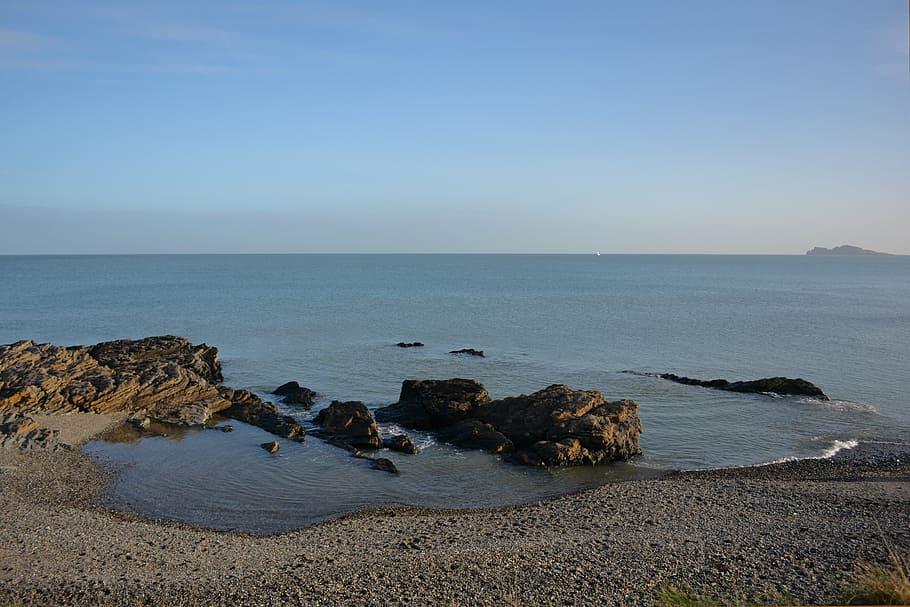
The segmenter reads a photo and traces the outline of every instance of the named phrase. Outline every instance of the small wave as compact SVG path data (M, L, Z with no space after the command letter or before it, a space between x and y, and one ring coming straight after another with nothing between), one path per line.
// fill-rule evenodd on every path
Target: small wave
M812 397L801 397L797 399L797 403L810 405L838 412L852 412L876 414L877 412L876 408L871 404L845 400L833 399L827 401Z
M829 459L842 450L853 449L859 445L859 441L855 439L849 439L847 440L834 440L832 446L823 452L822 455L808 459Z

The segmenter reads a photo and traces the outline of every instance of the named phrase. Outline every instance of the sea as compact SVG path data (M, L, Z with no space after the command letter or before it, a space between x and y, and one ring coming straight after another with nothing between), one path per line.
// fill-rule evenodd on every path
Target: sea
M282 440L278 454L267 453L259 444L275 437L236 421L232 433L177 429L145 437L121 433L88 444L84 451L116 471L103 497L110 507L204 527L263 534L285 531L364 509L397 506L457 508L527 503L611 482L650 477L666 471L754 465L794 458L822 458L864 442L910 444L910 257L612 255L349 255L0 256L0 344L26 339L66 346L171 333L219 347L226 384L277 402L270 391L293 379L321 394L313 411L277 404L309 427L316 411L334 400L361 400L372 409L397 401L403 379L473 378L485 385L494 398L533 392L554 383L602 391L608 399L634 399L640 404L642 457L592 468L552 469L516 466L484 452L455 448L424 432L410 432L421 451L418 455L379 453L396 461L400 475L372 470L367 462L311 436L304 444ZM774 376L802 377L820 386L832 399L739 394L673 383L651 375L665 372L697 378L740 380ZM483 358L448 353L461 348L484 350ZM421 348L397 348L399 341L425 343Z

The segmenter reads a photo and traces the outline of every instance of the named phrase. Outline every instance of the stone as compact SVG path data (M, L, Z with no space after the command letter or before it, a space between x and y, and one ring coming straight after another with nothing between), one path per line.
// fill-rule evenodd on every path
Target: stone
M409 454L417 454L418 450L410 438L410 437L405 434L401 434L382 439L382 446L393 451Z
M464 349L455 350L448 352L451 354L462 354L474 356L479 357L484 357L484 351L471 348L462 348Z
M382 443L378 426L364 403L359 401L333 401L329 406L319 412L314 421L321 427L318 433L333 442L344 444L349 446L375 449L380 447Z
M227 433L233 432L234 429L232 425L228 424L224 425L217 428L222 432Z
M401 348L405 348L424 347L424 343L418 341L416 342L397 342L397 346Z
M304 428L292 417L280 413L274 404L263 401L257 396L246 390L239 390L222 386L219 390L219 394L230 403L230 407L220 412L224 416L257 426L273 434L283 437L303 442L306 432Z
M387 458L377 458L373 460L372 467L373 469L388 472L394 474L398 474L399 472L396 466L393 461Z
M393 422L417 429L430 429L453 424L468 417L471 411L482 404L490 402L491 398L484 386L474 380L457 378L445 380L405 380L402 385L398 403L376 410L376 420L384 422Z
M818 387L810 382L801 378L792 379L785 377L779 377L763 378L755 380L731 382L725 379L701 380L677 375L670 373L658 374L660 378L686 385L698 386L742 393L774 394L783 395L808 396L827 401L829 397Z
M283 402L289 404L298 404L302 405L306 408L312 407L318 394L314 391L308 388L301 386L297 381L290 381L275 389L272 394L283 396Z
M379 421L393 421L405 426L436 432L440 439L462 447L483 449L489 452L503 454L513 461L533 465L556 466L606 463L613 460L630 458L641 453L639 442L642 427L637 412L638 404L631 400L607 401L601 392L593 390L574 390L565 385L555 384L532 394L492 400L484 387L474 380L453 379L449 380L403 381L399 402L375 411Z
M270 453L274 454L278 452L280 447L280 443L276 440L271 442L261 443L261 447Z

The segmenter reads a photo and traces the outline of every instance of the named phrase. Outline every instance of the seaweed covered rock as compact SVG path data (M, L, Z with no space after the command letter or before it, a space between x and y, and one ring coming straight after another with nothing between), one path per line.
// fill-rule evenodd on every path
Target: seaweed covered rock
M742 393L769 393L781 395L809 396L823 400L829 400L828 396L818 387L812 383L801 378L773 377L747 381L731 382L725 379L703 380L681 376L670 373L658 374L660 378L686 385L690 385L723 390Z

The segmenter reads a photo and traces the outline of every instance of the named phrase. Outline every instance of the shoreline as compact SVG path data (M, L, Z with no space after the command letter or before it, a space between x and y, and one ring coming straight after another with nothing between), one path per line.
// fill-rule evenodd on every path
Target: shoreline
M148 520L140 514L107 510L100 496L113 471L78 450L0 449L0 524L8 538L0 550L0 597L25 604L348 605L546 605L653 604L660 588L670 585L732 597L784 597L793 604L840 603L857 561L885 562L884 537L904 555L910 548L910 450L860 445L828 459L800 460L747 467L669 473L656 479L622 481L528 504L478 509L398 507L359 511L290 532L262 536L196 528L180 522Z

